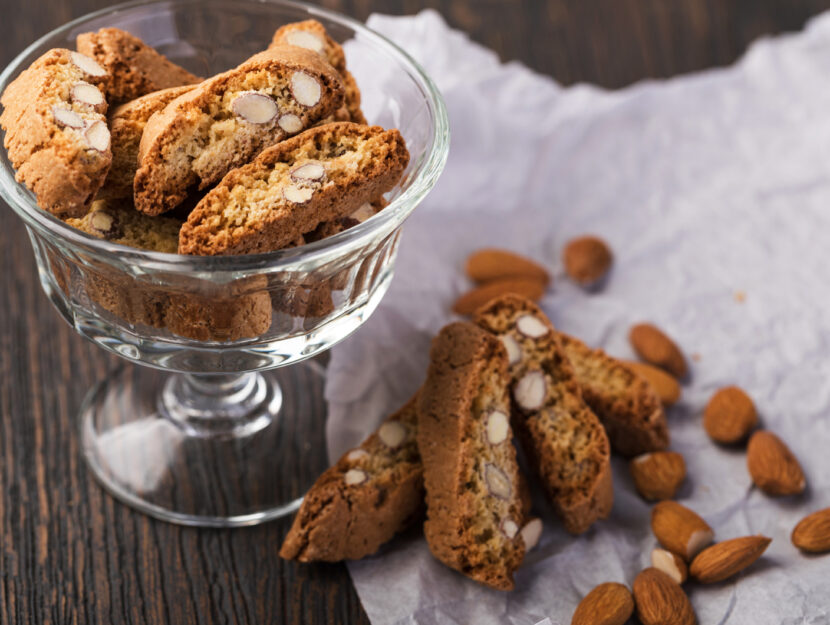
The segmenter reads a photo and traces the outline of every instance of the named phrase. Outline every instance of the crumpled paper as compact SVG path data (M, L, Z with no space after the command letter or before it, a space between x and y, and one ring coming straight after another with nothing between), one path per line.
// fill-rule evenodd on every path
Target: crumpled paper
M721 585L686 585L701 624L830 623L830 557L801 556L788 540L794 524L808 512L830 505L830 14L814 19L802 33L758 41L735 66L661 81L647 81L613 93L585 85L564 88L516 63L501 64L495 55L447 27L438 14L426 10L415 17L372 16L368 25L391 38L421 62L445 95L451 121L452 145L448 164L439 184L405 224L393 285L375 314L357 333L333 349L327 380L329 454L332 460L358 442L421 385L431 337L452 318L451 303L469 285L462 272L464 258L475 249L492 245L520 251L553 268L556 280L541 304L556 326L620 357L634 357L625 337L632 323L650 319L673 336L689 357L693 377L669 415L673 449L684 453L689 475L678 499L698 512L715 528L717 540L759 533L774 539L763 558L745 573ZM535 506L546 517L543 537L516 575L516 591L507 594L481 587L435 561L417 530L396 539L374 556L349 565L356 589L374 624L533 624L549 617L554 624L568 623L577 603L592 587L607 580L631 584L656 544L649 527L649 506L637 496L624 461L614 458L615 502L612 515L578 538L568 536L537 495ZM742 450L715 446L701 429L701 411L715 389L738 383L754 398L764 425L779 434L801 460L810 484L804 496L773 500L752 487ZM617 257L609 281L599 293L587 293L562 277L560 254L567 239L592 232L608 240Z

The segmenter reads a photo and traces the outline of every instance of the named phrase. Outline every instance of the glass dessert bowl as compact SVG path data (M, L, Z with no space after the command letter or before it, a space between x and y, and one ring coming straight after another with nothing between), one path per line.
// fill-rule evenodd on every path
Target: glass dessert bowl
M80 413L82 443L86 460L103 486L119 499L152 516L177 523L208 526L248 526L286 515L296 508L307 484L297 484L297 462L304 455L326 451L306 449L303 429L309 397L322 393L320 365L300 362L322 352L355 331L375 309L390 284L402 223L434 185L447 158L449 139L446 112L439 93L420 67L397 46L351 19L309 5L279 1L181 0L122 4L85 16L49 33L21 53L0 75L0 91L46 50L57 47L73 48L77 34L109 26L125 29L196 74L209 76L234 66L266 47L277 26L313 17L344 47L349 65L363 94L363 109L370 123L401 130L411 158L400 184L385 197L389 205L370 219L332 236L299 247L255 255L210 257L174 255L127 247L85 234L38 208L33 194L17 182L5 151L0 158L0 195L25 223L32 242L43 289L58 311L82 336L142 367L122 366L88 394Z

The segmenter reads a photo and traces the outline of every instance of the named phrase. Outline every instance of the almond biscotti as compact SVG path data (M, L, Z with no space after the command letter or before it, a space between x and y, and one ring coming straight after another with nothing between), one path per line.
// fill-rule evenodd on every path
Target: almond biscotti
M409 155L399 131L340 122L314 128L265 150L251 163L229 173L220 184L206 195L191 213L180 234L179 252L183 254L214 255L249 254L276 250L288 246L322 222L336 220L351 214L363 204L392 189L399 180L408 162Z
M432 554L450 567L481 583L500 590L510 590L514 588L513 574L523 561L525 546L519 531L524 522L522 487L510 425L507 360L504 348L493 336L470 323L456 322L445 327L433 341L427 378L421 390L418 407L418 446L423 463L428 517L424 525L424 532Z
M33 191L41 208L58 216L80 216L86 213L96 193L104 181L111 163L110 134L104 115L108 105L98 85L107 78L107 72L92 59L77 52L61 49L52 49L39 58L7 87L0 99L3 109L0 124L5 132L5 144L9 159L16 170L16 179Z
M134 325L138 324L165 329L176 335L202 341L224 342L259 336L270 329L272 318L271 301L264 277L241 280L220 288L206 283L204 293L191 289L176 290L151 284L117 270L103 266L84 270L80 277L84 289L97 304L120 319ZM79 218L64 219L67 224L92 236L115 243L150 251L175 254L177 250L179 232L184 220L171 216L151 217L137 211L128 199L116 200L95 200L89 213Z
M167 216L150 217L136 211L129 200L99 200L94 201L89 212L82 217L65 219L64 221L71 226L98 238L132 247L158 252L173 253L177 252L179 230L184 223L182 219Z
M129 101L155 91L185 85L194 85L202 80L169 60L137 37L123 30L116 28L103 28L96 32L89 32L78 35L76 45L78 51L94 59L109 72L105 85L105 91L110 102L115 103Z
M318 54L328 62L340 75L344 85L345 95L343 107L333 115L335 121L350 121L363 124L367 123L360 107L361 101L361 94L354 77L346 68L345 54L341 46L329 36L324 26L316 20L307 20L299 22L287 24L279 28L275 33L270 46L290 45L308 49Z
M138 165L139 146L146 123L153 114L163 109L173 100L194 88L192 85L173 87L151 93L121 105L110 112L109 119L111 138L112 164L103 186L98 193L97 199L132 198L134 180Z
M357 559L371 554L419 516L423 507L423 472L416 442L417 420L416 395L399 410L385 420L381 426L357 448L345 453L337 463L321 475L306 495L280 551L281 557L306 562Z
M287 46L273 48L254 56L236 68L209 79L187 93L176 98L147 121L139 147L139 165L134 182L135 205L141 211L151 215L157 215L172 209L184 200L190 187L197 184L203 189L218 181L233 168L249 162L262 150L313 125L333 112L342 104L343 88L337 73L314 53L300 48Z
M599 349L592 349L576 338L559 332L559 337L566 355L572 365L584 399L601 420L606 430L613 450L623 456L630 457L648 452L666 449L669 443L669 434L665 412L659 398L649 384L626 366Z
M607 517L611 510L613 499L609 441L600 421L584 401L573 369L554 329L542 311L531 301L508 294L491 302L475 313L474 320L478 325L497 336L506 348L509 359L512 388L513 421L528 457L535 466L551 501L568 531L575 534L585 532L594 521Z

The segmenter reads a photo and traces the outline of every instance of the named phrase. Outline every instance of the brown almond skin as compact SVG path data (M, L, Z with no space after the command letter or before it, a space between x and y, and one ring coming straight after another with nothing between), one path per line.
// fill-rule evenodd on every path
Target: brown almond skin
M758 424L758 418L755 406L751 398L741 389L735 385L718 390L710 399L704 411L703 426L708 435L716 442L726 444L732 444L743 441Z
M688 372L687 364L684 356L674 341L654 325L646 323L641 323L632 327L629 334L629 340L636 353L645 361L669 372L677 379L685 378Z
M793 530L791 538L794 545L803 551L810 553L821 553L830 552L830 508L826 508L810 514L804 518L797 524Z
M628 588L622 584L609 582L598 585L585 596L577 607L572 618L571 625L624 625L634 611L634 600Z
M590 286L598 282L605 277L613 262L613 255L610 248L605 241L595 236L588 235L572 239L567 244L563 252L563 262L567 273L572 280L583 286Z
M761 556L772 540L763 536L748 536L717 543L700 552L694 559L689 568L689 574L701 583L716 583L729 578L751 565Z
M623 364L641 378L647 381L652 387L657 394L664 406L670 406L676 403L679 399L681 395L681 389L680 385L675 378L661 369L645 363L630 361L623 361Z
M453 306L453 312L462 315L470 315L477 310L495 298L508 294L514 294L537 302L544 294L545 286L540 280L525 278L507 278L500 280L496 280L475 288L459 297Z
M633 591L638 617L642 625L695 625L697 621L693 608L688 598L680 586L665 573L655 568L651 567L645 569L638 574L633 585Z
M772 496L783 496L799 494L803 492L806 486L806 479L802 469L797 459L783 441L772 432L765 430L759 430L752 435L749 441L747 449L747 467L754 483L765 493Z
M668 451L659 451L640 455L630 461L629 468L636 487L641 496L647 500L661 500L672 499L685 478L686 474L686 467L684 458L680 453Z
M493 248L485 248L475 252L468 257L465 270L470 279L480 284L507 278L529 278L537 280L545 285L549 283L550 277L546 269L534 261L509 251Z
M696 513L685 506L673 501L667 500L657 504L652 508L651 517L651 524L652 530L659 543L666 549L681 556L688 562L704 547L712 541L714 533L709 525Z

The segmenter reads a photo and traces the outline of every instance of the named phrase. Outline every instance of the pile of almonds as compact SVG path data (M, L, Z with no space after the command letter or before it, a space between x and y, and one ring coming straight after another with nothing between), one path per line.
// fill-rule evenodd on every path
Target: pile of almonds
M714 530L696 512L672 500L686 478L686 462L681 454L674 451L655 451L633 458L628 465L636 490L646 500L657 501L651 512L651 529L659 545L651 554L651 566L638 573L631 590L614 581L598 585L581 600L572 617L572 625L623 625L635 611L642 625L691 625L698 622L690 602L681 586L690 577L702 584L718 583L733 577L759 559L772 540L764 536L741 536L714 543ZM801 495L806 488L806 477L796 457L780 438L768 430L758 429L759 421L753 400L739 387L729 386L716 391L705 408L702 423L707 435L719 445L734 446L746 444L747 468L753 483L768 496ZM541 264L509 251L490 248L475 252L467 259L466 274L477 285L458 299L452 308L457 314L468 315L494 298L510 292L538 302L551 282L550 274ZM650 384L665 406L672 406L681 397L681 382L688 376L688 361L671 337L652 324L642 323L632 326L628 340L641 361L624 361L627 367ZM561 255L566 275L581 287L596 287L605 280L614 258L606 243L593 235L570 240ZM791 539L796 548L808 553L830 553L830 507L808 515L793 528Z
M509 251L492 248L486 248L469 255L465 270L468 277L477 285L457 299L452 310L461 315L469 315L492 299L510 293L521 296L536 302L541 298L551 281L548 271L536 262ZM592 287L601 283L611 267L613 256L607 244L597 237L587 236L570 241L565 247L562 259L566 273L575 282L584 287Z

